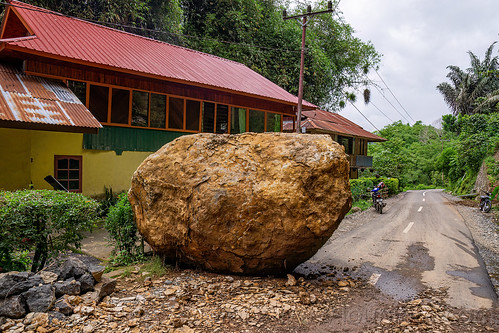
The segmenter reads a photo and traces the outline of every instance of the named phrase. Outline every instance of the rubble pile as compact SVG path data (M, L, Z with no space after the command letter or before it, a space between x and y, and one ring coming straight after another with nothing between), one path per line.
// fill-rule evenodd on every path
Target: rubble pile
M0 319L6 322L6 318L15 319L26 317L23 321L30 322L37 322L46 320L40 318L48 318L47 312L54 311L62 315L68 316L77 311L78 299L85 299L97 302L114 291L116 280L103 277L104 267L97 265L87 265L78 258L70 257L61 265L50 267L50 270L45 270L36 274L29 272L12 272L0 274Z

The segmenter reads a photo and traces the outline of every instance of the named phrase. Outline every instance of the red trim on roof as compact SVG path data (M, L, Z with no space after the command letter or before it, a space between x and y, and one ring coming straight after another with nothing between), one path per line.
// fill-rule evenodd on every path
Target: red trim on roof
M177 82L214 88L241 93L294 105L298 104L298 98L249 68L240 63L197 51L162 42L63 15L17 1L11 1L12 8L27 24L33 31L37 38L29 40L6 42L7 48L75 62L108 68L118 71L160 78ZM306 108L316 108L313 104L303 101Z

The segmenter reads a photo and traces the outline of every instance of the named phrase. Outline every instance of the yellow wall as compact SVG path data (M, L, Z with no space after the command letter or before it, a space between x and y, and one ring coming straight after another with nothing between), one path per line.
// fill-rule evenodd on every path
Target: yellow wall
M124 152L119 157L114 151L82 150L83 134L42 131L33 131L13 129L0 129L0 152L3 158L0 164L0 188L8 190L27 188L31 181L36 189L51 189L50 185L44 181L44 177L48 175L54 176L54 155L82 155L82 190L84 195L97 195L104 193L104 186L111 187L116 192L128 190L130 186L132 174L143 160L151 153L147 152Z
M28 188L30 183L30 134L28 130L8 129L0 128L0 190L11 190Z

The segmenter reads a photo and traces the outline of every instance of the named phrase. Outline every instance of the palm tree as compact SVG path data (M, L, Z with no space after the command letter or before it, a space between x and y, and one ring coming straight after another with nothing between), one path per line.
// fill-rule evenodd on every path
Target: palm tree
M448 105L454 115L463 114L471 114L480 112L481 108L477 108L477 104L480 104L480 99L486 98L488 95L499 88L499 80L496 76L498 72L499 64L499 60L498 56L491 57L496 41L490 45L485 54L483 62L472 52L468 50L471 66L463 71L457 66L448 66L449 72L447 76L451 83L445 82L441 83L437 86L437 90L443 95L445 101Z

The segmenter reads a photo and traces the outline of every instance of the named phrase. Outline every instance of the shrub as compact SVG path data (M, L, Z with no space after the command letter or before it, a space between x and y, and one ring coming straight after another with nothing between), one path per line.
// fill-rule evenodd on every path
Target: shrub
M113 241L114 249L113 251L115 256L113 260L113 264L126 265L139 261L143 259L143 239L138 235L138 231L135 222L133 212L126 193L122 193L118 197L116 204L110 208L105 225ZM138 245L139 241L141 245Z
M396 178L388 178L382 177L378 178L374 177L363 177L365 178L353 179L350 180L351 190L354 202L366 198L364 197L370 198L370 193L369 195L367 188L371 189L375 186L382 180L388 188L388 194L393 195L399 193L399 180Z
M32 262L31 271L35 272L43 268L49 256L54 256L61 252L72 248L81 248L82 232L91 229L93 225L98 219L97 211L98 207L97 202L80 194L48 190L23 190L12 192L0 192L0 268L6 271L20 268L26 265L26 256L21 254L26 251L34 251Z

